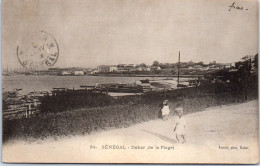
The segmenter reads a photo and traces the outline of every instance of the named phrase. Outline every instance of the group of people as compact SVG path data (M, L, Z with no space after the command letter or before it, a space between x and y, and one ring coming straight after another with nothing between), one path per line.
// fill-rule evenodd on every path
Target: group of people
M175 121L174 130L173 130L176 136L178 143L184 143L186 142L185 135L186 121L184 117L183 116L184 108L179 104L175 110L177 115L177 117ZM166 100L163 103L163 105L161 111L162 119L164 120L168 120L168 117L170 113L169 102L170 101Z

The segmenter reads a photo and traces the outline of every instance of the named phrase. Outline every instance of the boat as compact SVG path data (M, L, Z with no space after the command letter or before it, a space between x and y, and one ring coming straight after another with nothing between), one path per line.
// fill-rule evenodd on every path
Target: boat
M141 83L149 83L150 80L148 79L143 79L145 80L140 80Z
M141 85L133 84L129 84L113 83L107 83L105 84L97 84L94 89L100 91L110 92L127 93L143 93L144 91L143 87Z
M95 86L84 85L80 85L80 88L84 89L91 90L95 88Z
M150 86L154 87L155 88L167 89L171 89L175 87L175 85L171 83L162 81L153 81L155 82L150 82Z
M177 84L177 88L187 88L189 86L187 85L181 84Z
M23 89L21 88L16 88L12 91L21 91Z

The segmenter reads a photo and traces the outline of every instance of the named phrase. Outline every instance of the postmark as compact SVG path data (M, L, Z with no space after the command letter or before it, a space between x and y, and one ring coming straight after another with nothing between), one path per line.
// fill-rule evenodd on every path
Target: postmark
M25 42L18 46L17 47L17 58L21 65L28 69L33 70L38 70L47 69L54 65L57 61L59 56L59 49L58 44L55 38L46 32L42 31L40 31L28 37Z

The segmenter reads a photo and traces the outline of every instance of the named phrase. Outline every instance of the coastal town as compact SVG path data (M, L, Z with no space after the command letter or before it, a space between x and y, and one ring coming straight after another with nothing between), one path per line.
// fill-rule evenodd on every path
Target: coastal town
M3 68L3 75L6 76L19 74L26 75L44 75L67 76L72 76L95 75L114 75L121 76L119 75L136 76L155 76L153 75L162 76L177 76L179 66L180 70L180 75L202 75L207 73L225 69L229 70L231 72L235 71L239 66L241 62L225 63L219 63L215 61L211 62L207 64L202 62L191 62L193 61L185 62L180 62L180 64L176 63L162 63L155 61L150 65L144 63L138 64L128 64L106 65L100 65L95 68L72 67L66 68L61 68L57 67L46 70L30 70L22 67L14 69ZM252 70L254 70L254 65L253 65L255 57L259 55L253 55L247 57L252 59Z

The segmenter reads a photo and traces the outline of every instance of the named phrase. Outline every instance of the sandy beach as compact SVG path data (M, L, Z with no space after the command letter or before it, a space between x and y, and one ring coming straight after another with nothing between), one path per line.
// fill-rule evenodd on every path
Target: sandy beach
M183 144L177 143L173 130L176 117L170 117L166 122L159 119L139 124L126 128L116 129L95 133L90 135L67 137L55 139L40 140L33 142L16 141L15 143L8 143L3 145L2 152L2 157L4 162L23 162L74 163L169 163L258 163L258 157L258 101L254 100L246 103L224 106L212 107L200 112L184 115L187 122L186 135L187 143Z

